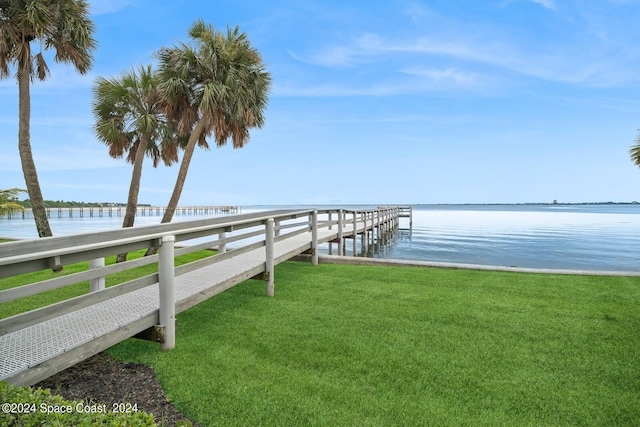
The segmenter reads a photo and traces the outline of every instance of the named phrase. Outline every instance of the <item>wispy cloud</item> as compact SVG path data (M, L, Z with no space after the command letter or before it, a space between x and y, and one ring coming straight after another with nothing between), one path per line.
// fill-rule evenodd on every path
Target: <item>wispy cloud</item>
M532 2L540 5L546 8L551 10L555 10L557 7L554 0L529 0Z
M555 82L596 86L611 86L637 80L638 76L625 70L631 69L638 61L635 55L612 46L591 46L588 50L573 41L551 45L519 45L505 38L484 35L439 37L440 36L423 36L412 39L391 39L375 34L369 33L353 38L350 42L336 46L328 46L311 55L305 56L292 54L292 57L307 64L337 69L358 67L390 59L420 62L436 61L446 63L447 59L465 62L470 66L482 65L499 68L513 73ZM451 81L468 82L473 74L463 71L452 72L453 68L445 66L449 73L438 74L428 70L425 75L430 75L433 79L448 77ZM411 70L408 66L404 71Z
M523 2L533 3L541 6L547 9L552 10L557 10L557 7L556 0L505 0L502 2L502 6L511 5L509 4L518 3L525 3Z
M431 13L420 3L415 3L404 9L402 13L410 18L412 22L417 23L424 19L424 18Z
M384 81L377 81L357 84L339 81L324 83L295 82L275 83L273 91L273 96L290 97L342 97L365 96L391 96L442 91L470 91L481 92L495 84L492 79L478 74L468 73L453 69L422 69L417 67L397 70L395 74L389 77Z
M295 83L290 82L279 84L276 82L273 89L273 96L292 97L340 97L363 96L381 96L396 95L416 90L415 88L408 85L390 84L375 84L356 86L349 84L334 83L308 84L299 82Z
M452 83L458 85L472 85L479 81L479 75L476 73L467 72L452 68L441 69L425 68L419 68L415 67L413 68L407 68L399 70L401 72L410 75L424 77L434 82L443 84Z

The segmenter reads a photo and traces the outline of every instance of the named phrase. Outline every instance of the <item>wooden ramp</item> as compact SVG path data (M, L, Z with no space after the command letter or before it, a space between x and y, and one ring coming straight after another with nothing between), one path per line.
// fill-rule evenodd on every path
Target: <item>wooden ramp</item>
M158 282L45 320L4 334L0 336L0 379L14 384L31 385L143 331L148 330L159 324L160 291ZM179 313L241 282L266 271L266 247L262 246L234 255L235 249L214 257L222 260L175 277L175 312ZM291 233L291 236L278 240L273 244L274 264L282 262L312 248L313 232L309 230L305 232ZM336 226L316 229L317 243L335 241L339 237L356 236L374 227L374 221L357 220L354 214L354 221L340 225L340 234Z

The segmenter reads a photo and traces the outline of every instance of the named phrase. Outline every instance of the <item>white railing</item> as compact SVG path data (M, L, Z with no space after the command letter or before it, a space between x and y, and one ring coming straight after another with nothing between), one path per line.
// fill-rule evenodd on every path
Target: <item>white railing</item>
M392 207L384 207L379 209L359 210L328 209L320 210L282 210L138 227L108 231L4 243L0 244L0 279L47 269L56 269L79 262L88 262L91 269L0 291L0 303L30 296L86 281L91 283L89 293L0 320L0 336L159 282L159 323L165 327L163 349L171 349L175 343L175 320L176 310L174 285L175 277L261 247L265 246L264 276L267 296L274 296L274 266L283 259L275 259L274 244L301 234L311 232L309 246L312 264L318 264L319 231L332 231L323 234L325 241L338 240L339 254L343 255L343 242L346 237L352 236L355 251L357 235L376 232L380 235L381 229L397 226L399 209ZM105 278L109 275L158 262L158 272L117 285L105 288ZM159 246L159 254L105 266L104 257L112 255L151 248ZM213 248L218 249L218 254L175 268L174 261L176 256ZM188 245L176 245L190 241Z

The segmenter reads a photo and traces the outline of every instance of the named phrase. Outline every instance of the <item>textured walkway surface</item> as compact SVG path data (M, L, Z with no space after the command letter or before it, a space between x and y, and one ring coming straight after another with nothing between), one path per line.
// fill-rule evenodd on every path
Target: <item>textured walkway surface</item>
M0 337L0 380L6 380L18 384L32 384L138 333L158 324L159 298L159 284L152 285L60 316L7 334ZM265 247L261 247L175 277L176 312L180 312L265 270ZM283 261L301 253L310 247L311 233L307 232L274 243L274 259ZM318 242L326 242L337 237L337 226L331 231L322 228L318 233ZM353 225L346 225L344 231L345 235L352 233ZM362 229L362 223L357 228Z

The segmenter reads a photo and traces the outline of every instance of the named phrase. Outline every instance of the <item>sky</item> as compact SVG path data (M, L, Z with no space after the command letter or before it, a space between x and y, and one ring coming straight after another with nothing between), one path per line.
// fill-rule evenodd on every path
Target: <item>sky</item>
M195 152L179 205L300 205L456 203L625 202L640 200L640 169L630 161L628 151L637 136L640 121L640 0L441 0L425 1L329 0L239 1L89 0L97 45L91 70L83 77L71 67L50 61L51 77L32 86L31 142L45 200L126 203L132 167L122 159L112 159L93 133L92 92L96 77L112 77L145 64L157 64L155 53L161 47L188 41L187 30L199 18L221 30L238 25L259 51L273 80L263 128L251 130L251 140L244 148L235 150L228 146ZM0 80L0 188L25 187L17 148L18 96L16 79ZM153 168L148 160L143 171L139 203L166 206L177 176L178 166Z

